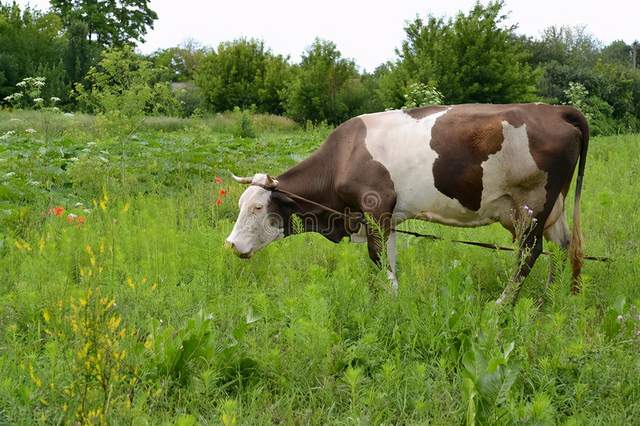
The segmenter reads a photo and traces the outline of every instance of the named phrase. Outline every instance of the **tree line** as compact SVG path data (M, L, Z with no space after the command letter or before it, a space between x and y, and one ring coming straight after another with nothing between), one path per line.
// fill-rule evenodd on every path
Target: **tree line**
M452 104L469 102L490 103L532 102L565 103L576 105L589 116L594 132L605 134L626 131L640 131L640 46L617 40L604 46L583 27L549 27L538 38L518 34L516 25L507 25L503 1L478 3L470 10L449 18L431 16L414 18L405 25L405 39L399 41L396 59L380 65L372 72L363 72L352 59L345 58L333 42L316 38L304 52L299 63L273 52L261 40L245 38L224 42L214 48L188 43L142 56L134 50L158 17L145 0L52 0L50 10L43 12L0 2L0 99L8 107L19 82L26 77L37 76L47 79L42 97L60 97L62 108L99 112L106 107L95 100L106 90L112 98L132 85L146 93L144 108L146 113L186 116L239 109L288 116L299 122L336 124L361 113L436 103Z

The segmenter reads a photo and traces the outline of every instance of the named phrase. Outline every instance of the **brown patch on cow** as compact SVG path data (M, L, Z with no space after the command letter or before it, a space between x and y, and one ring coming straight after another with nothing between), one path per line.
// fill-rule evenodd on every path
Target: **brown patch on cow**
M501 117L492 117L488 118L482 115L471 115L462 109L454 108L446 114L438 119L432 130L430 146L439 154L433 165L434 184L438 190L449 197L457 200L466 208L476 211L480 209L483 187L482 179L483 175L482 163L488 159L490 155L499 151L504 140L502 122Z
M434 105L433 106L429 106L407 109L403 109L403 112L415 119L419 120L428 116L445 110L449 107L446 106Z

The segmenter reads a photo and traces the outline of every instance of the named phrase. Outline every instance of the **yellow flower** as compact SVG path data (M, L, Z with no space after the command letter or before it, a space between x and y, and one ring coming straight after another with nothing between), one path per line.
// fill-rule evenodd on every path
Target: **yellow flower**
M44 309L42 313L43 318L47 324L50 320L50 315L47 309Z
M128 285L131 289L135 289L135 285L131 277L128 277L127 279L127 283Z

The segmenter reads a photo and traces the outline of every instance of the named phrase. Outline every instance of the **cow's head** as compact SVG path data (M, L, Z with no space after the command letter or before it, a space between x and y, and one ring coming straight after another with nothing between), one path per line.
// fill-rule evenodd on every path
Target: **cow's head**
M267 175L258 173L251 177L240 177L234 176L235 180L241 183L250 185L240 197L239 203L240 212L232 231L225 241L225 245L230 248L240 257L249 258L256 252L270 243L285 236L290 234L290 219L295 210L295 202L284 194L276 190L279 181Z

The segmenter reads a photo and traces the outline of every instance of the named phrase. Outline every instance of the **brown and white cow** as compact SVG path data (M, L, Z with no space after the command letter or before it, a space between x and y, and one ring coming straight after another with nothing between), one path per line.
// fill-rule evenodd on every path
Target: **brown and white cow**
M358 231L358 224L319 206L289 196L278 189L301 196L336 211L368 213L380 223L386 240L392 287L397 289L395 235L392 228L406 219L421 219L448 225L472 227L498 222L514 233L513 214L525 205L535 219L532 232L525 238L521 266L513 281L515 286L509 295L506 288L499 301L517 294L518 285L528 274L541 252L543 236L566 250L570 245L575 291L582 261L579 203L589 136L588 125L584 116L573 107L535 104L487 105L481 104L435 106L362 115L341 124L310 157L274 179L264 173L248 178L236 178L240 182L252 184L239 199L240 214L226 242L240 257L248 257L271 242L292 233L292 218L293 213L304 216L304 230L319 232L334 243ZM575 167L579 163L575 201L573 235L569 234L565 214L565 200ZM380 263L379 238L366 228L369 255L374 262Z

